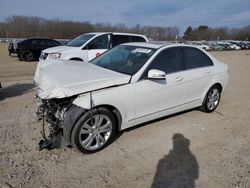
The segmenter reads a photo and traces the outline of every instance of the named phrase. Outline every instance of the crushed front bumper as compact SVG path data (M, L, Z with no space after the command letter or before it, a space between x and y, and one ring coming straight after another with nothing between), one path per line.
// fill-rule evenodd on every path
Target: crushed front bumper
M58 100L53 99L47 100L42 100L39 98L37 98L38 109L37 112L38 121L42 122L42 130L41 132L42 138L39 143L39 150L46 149L50 150L51 149L64 147L70 145L70 139L72 130L75 124L81 115L87 110L73 104L71 103L74 98L70 99ZM45 128L47 131L47 136L46 133Z

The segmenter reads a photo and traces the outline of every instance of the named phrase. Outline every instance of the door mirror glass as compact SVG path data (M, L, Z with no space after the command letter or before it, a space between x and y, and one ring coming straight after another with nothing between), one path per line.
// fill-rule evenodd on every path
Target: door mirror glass
M152 69L148 71L148 78L151 79L161 79L162 80L166 78L166 75L164 71L159 70L155 69Z

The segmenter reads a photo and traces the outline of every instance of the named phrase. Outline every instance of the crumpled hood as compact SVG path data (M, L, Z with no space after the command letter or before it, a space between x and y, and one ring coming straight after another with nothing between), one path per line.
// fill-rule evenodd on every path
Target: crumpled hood
M58 46L56 47L48 48L42 51L45 53L56 53L66 51L64 50L69 50L77 48L78 47L66 46Z
M38 96L43 99L57 98L61 98L68 97L78 94L100 89L113 86L129 83L130 76L106 69L95 65L90 63L84 63L79 61L59 60L51 60L43 63L39 62L37 68L35 75L34 81L38 88Z

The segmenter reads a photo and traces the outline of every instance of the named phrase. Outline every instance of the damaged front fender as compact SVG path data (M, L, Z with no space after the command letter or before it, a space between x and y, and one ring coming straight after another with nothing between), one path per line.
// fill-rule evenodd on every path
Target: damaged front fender
M83 114L88 110L73 104L72 105L67 111L65 115L63 126L63 138L64 142L68 145L70 145L71 135L72 130L74 127L74 126L78 120L81 116Z

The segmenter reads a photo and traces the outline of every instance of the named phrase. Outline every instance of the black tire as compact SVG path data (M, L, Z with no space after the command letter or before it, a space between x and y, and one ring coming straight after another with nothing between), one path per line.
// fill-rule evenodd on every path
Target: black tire
M32 51L28 50L23 50L25 51L22 51L20 55L20 59L27 62L34 60L34 55Z
M221 96L221 88L217 85L213 85L208 91L203 101L203 103L201 107L200 106L200 110L206 112L206 113L210 113L214 111L217 107L219 104Z
M24 61L21 59L20 53L18 53L17 56L20 61Z
M113 114L108 109L100 107L92 110L82 115L77 122L74 127L71 134L71 145L82 153L89 154L97 152L103 149L109 145L114 139L116 134L117 128L117 123ZM98 131L97 128L94 128L97 122L93 122L97 120L94 119L98 117L99 116L103 116L103 118L102 122L107 123L102 126L103 127L108 124L108 120L110 120L111 125L111 129L110 133L104 133L100 132L101 128L101 125L99 126L100 130ZM89 125L90 125L91 123L91 129L85 127ZM107 141L102 143L100 143L104 140L103 139ZM101 119L98 119L98 125L100 120ZM98 138L100 137L104 138L102 139ZM99 144L98 145L98 140L99 140ZM84 133L80 132L84 131ZM93 139L92 141L91 143L91 139ZM97 146L101 144L99 147ZM88 133L85 132L86 130Z

